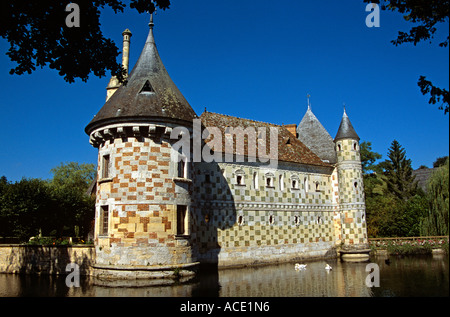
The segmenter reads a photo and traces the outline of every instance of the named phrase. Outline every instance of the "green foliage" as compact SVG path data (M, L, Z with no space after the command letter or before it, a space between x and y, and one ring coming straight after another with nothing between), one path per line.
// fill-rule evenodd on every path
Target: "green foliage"
M421 233L424 235L449 235L449 159L447 158L446 163L434 171L427 183L427 195L429 206L427 214L422 221L422 229Z
M95 172L95 166L91 164L66 163L51 170L55 177L48 181L37 179L23 179L19 182L8 183L5 178L0 178L0 236L17 237L22 241L27 241L30 237L41 235L48 236L53 235L58 237L67 236L73 236L77 233L82 236L87 235L91 221L94 217L95 199L86 194L87 188L94 178Z
M370 242L370 246L371 250L387 250L389 254L394 255L420 255L431 254L433 249L443 249L448 255L449 243L448 237L447 239L434 239L424 238L426 239L408 240L379 240Z
M362 168L363 174L367 174L370 171L378 172L379 170L378 165L375 164L375 160L376 161L382 158L382 155L376 152L373 152L371 146L372 146L371 142L365 141L360 144L360 152Z
M79 0L75 2L80 7L80 27L70 28L65 25L65 20L68 14L65 10L70 1L52 0L22 0L3 3L0 12L0 36L9 41L10 47L7 53L12 62L18 63L16 67L10 70L10 74L17 74L32 73L38 67L49 67L56 70L67 82L72 83L77 78L87 81L91 73L98 77L105 76L107 69L122 82L124 78L125 71L116 60L120 51L112 40L104 37L100 27L100 8L109 7L116 13L123 12L126 4L119 0ZM130 0L130 7L141 13L155 11L155 5L162 9L167 9L170 5L170 0Z
M384 180L386 183L388 192L393 193L398 198L405 201L412 197L417 193L418 187L417 182L412 174L411 160L406 158L406 152L399 143L398 141L394 140L391 145L388 151L388 159L381 163L380 164L384 171Z
M369 237L402 237L426 235L448 235L448 160L447 164L447 170L443 167L434 173L429 182L427 194L417 187L417 183L412 175L411 160L406 159L406 152L397 141L393 141L388 153L389 159L377 165L372 164L371 170L378 172L364 175L364 184L368 233ZM365 157L373 157L370 146L365 149L369 152Z
M449 156L444 156L446 157L438 157L435 161L434 163L433 161L433 168L437 168L442 166L446 164L446 163L449 158Z

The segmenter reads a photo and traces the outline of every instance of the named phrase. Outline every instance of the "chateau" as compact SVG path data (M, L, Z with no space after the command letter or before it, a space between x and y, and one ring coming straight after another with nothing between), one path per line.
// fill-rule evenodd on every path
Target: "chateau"
M341 256L345 260L363 261L368 259L368 243L366 225L364 196L358 137L345 110L336 137L332 138L313 113L309 107L299 125L277 125L219 114L206 111L198 117L171 79L162 62L156 47L151 20L149 33L140 57L122 86L112 77L107 89L107 101L85 129L92 145L98 149L98 172L96 194L95 229L96 262L94 266L94 275L99 278L163 278L175 275L189 277L197 271L199 264L212 264L222 267ZM194 142L202 143L203 152L223 159L217 160L195 159ZM127 29L124 34L123 66L127 70L131 32ZM256 158L255 153L275 153L276 164ZM177 145L181 136L187 137L189 151L180 151ZM254 136L246 135L242 138L236 133L237 129L256 132ZM196 137L195 122L201 123L201 134Z

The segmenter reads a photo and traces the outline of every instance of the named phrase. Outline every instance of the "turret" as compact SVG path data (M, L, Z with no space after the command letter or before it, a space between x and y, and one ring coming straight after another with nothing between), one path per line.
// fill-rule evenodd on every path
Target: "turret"
M343 260L354 261L368 261L369 255L366 219L362 169L361 163L359 141L360 139L352 125L348 116L344 108L343 117L338 131L334 140L336 148L339 197L339 210L341 222L341 256Z
M179 272L178 276L192 276L197 265L193 255L190 237L190 212L192 184L192 172L189 162L178 163L171 159L172 147L177 140L172 140L170 136L173 128L178 127L192 128L192 120L196 118L196 114L171 79L160 58L153 35L153 21L151 21L149 33L145 45L139 58L130 74L126 85L120 85L85 129L90 138L90 143L98 149L98 167L95 227L96 262L93 275L98 278L129 278L133 279L163 277L172 277L174 271ZM124 42L129 42L130 32L124 31ZM124 67L128 66L128 57L123 57ZM128 55L128 48L123 52Z

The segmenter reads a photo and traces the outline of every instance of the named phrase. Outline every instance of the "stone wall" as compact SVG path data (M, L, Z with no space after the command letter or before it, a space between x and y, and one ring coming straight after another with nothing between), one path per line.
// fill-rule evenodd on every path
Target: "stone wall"
M54 275L61 274L67 274L66 269L67 264L72 263L79 265L81 275L91 275L91 267L94 263L95 254L95 250L93 246L44 246L24 245L12 244L10 245L0 245L0 273L46 274Z
M336 256L336 240L340 238L336 233L337 225L340 221L336 203L334 201L336 188L332 185L337 183L333 178L332 170L318 167L300 166L281 162L276 170L250 163L242 163L194 164L194 206L191 220L192 230L191 239L195 250L194 254L199 261L205 263L216 263L221 267L270 263Z
M150 125L146 126L132 126L121 128L122 137L119 137L119 127L106 127L115 137L105 141L99 146L98 173L95 238L96 248L96 265L140 266L171 265L186 264L194 262L189 241L184 237L186 232L180 233L177 229L177 205L186 206L188 212L191 201L189 193L192 182L189 178L189 168L187 164L184 177L179 177L178 164L171 160L172 149L169 137L174 125ZM101 214L106 208L107 218Z

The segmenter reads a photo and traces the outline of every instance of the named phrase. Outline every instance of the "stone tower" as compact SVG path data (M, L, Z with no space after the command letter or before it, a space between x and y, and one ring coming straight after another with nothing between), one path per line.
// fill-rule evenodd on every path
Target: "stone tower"
M96 262L93 275L99 280L111 278L128 278L132 279L170 277L175 271L177 276L192 276L196 269L197 263L193 255L190 239L190 218L192 182L192 169L188 162L176 162L171 158L172 146L176 140L171 140L170 135L174 127L182 127L192 131L193 119L197 117L192 108L172 81L161 60L155 44L153 32L153 23L151 19L149 33L140 57L128 77L128 82L118 87L109 97L104 105L85 129L90 138L90 143L98 149L98 168L95 225ZM126 30L123 38L129 43L130 32Z
M344 113L341 123L334 141L336 146L338 183L339 193L339 209L341 221L341 240L342 244L341 251L341 259L351 261L363 261L368 260L369 256L367 229L366 225L365 204L362 169L360 156L359 137L353 127L344 108Z

